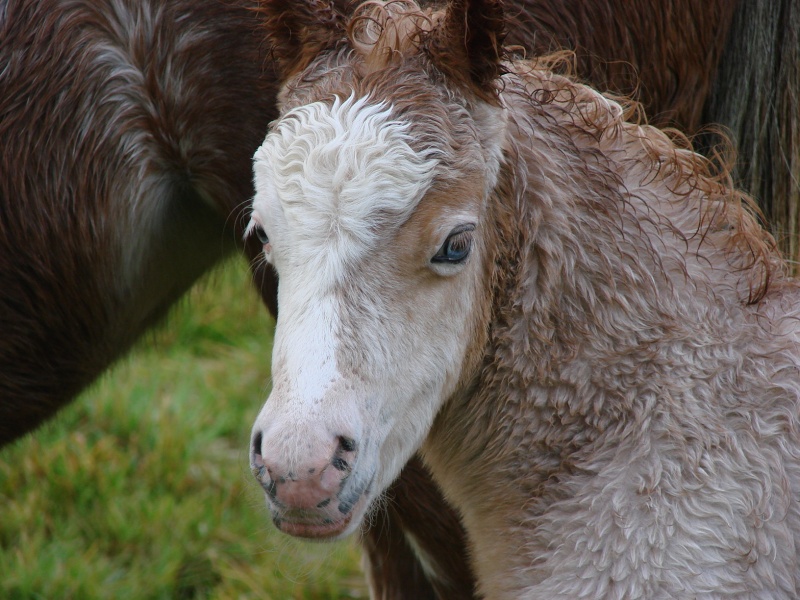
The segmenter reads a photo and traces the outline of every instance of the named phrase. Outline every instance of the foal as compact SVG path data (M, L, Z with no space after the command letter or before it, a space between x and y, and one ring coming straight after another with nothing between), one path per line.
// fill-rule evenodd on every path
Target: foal
M73 398L163 314L189 284L234 247L240 204L251 196L250 159L274 113L274 78L250 0L223 2L216 0L0 0L0 287L0 446L27 432ZM513 41L534 48L549 47L550 38L578 50L578 72L600 85L627 91L634 82L625 71L629 62L642 74L641 98L654 112L693 128L731 22L733 3L720 0L704 2L701 10L690 0L658 0L632 6L627 1L515 0L508 2ZM404 471L385 512L373 515L374 529L363 538L372 566L370 576L381 597L430 597L436 588L444 598L468 594L472 585L460 559L456 517L441 518L445 510L417 461ZM274 308L274 283L270 269L256 272L265 301ZM429 582L409 551L407 539L426 557L425 570L436 569ZM664 34L658 45L637 45L636 39L652 39L651 30ZM730 35L731 41L763 40L763 35ZM769 54L796 66L786 51ZM764 97L773 102L768 86L754 86ZM772 119L744 118L744 123L771 123ZM259 247L252 238L247 251L251 256ZM743 62L738 58L731 63L738 72ZM429 507L438 506L432 523ZM792 39L780 36L789 48Z
M424 11L411 2L367 2L348 20L267 1L264 8L274 51L287 82L279 96L281 113L255 156L256 193L250 227L280 278L271 393L254 425L250 462L278 528L294 536L340 537L355 530L416 449L464 521L481 594L491 598L796 598L799 590L800 496L800 364L797 292L770 238L747 209L748 199L727 185L727 177L656 129L626 122L621 105L548 70L545 62L502 60L503 20L500 1L453 0L443 11Z

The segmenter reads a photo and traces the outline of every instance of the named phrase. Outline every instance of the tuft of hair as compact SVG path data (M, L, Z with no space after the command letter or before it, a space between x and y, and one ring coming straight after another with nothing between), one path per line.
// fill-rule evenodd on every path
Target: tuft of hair
M425 38L433 29L440 15L422 10L414 0L391 0L387 2L379 0L370 0L360 5L355 12L348 26L348 35L351 45L362 57L367 71L375 71L386 67L394 62L419 52Z
M308 66L314 57L324 50L333 47L336 43L344 38L343 14L340 5L342 1L324 0L259 0L252 10L262 18L262 26L267 33L271 43L269 50L273 65L284 81Z
M457 83L488 103L498 105L500 80L505 70L502 42L505 30L501 4L491 1L467 3L463 0L452 0L445 9L423 9L415 0L368 0L356 8L347 29L350 44L363 60L363 67L367 73L375 71L412 56L423 54L452 82Z

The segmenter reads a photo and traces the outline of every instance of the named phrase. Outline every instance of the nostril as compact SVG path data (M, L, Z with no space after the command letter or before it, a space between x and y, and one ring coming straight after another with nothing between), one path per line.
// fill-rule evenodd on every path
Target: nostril
M252 443L252 461L254 465L259 466L264 466L262 454L262 435L259 431L254 437Z
M346 452L353 452L357 449L357 445L356 441L352 438L345 436L339 436L339 445L342 450Z

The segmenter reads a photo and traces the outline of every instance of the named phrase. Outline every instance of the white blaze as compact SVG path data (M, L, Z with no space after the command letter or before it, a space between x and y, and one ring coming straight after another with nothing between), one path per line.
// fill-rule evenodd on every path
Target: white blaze
M387 227L398 227L408 218L432 183L437 162L434 150L422 155L410 147L409 125L391 117L391 108L384 103L370 105L367 98L356 99L352 96L344 101L337 99L331 104L317 102L296 108L280 119L255 155L255 185L254 214L271 240L271 260L279 273L279 316L273 355L274 390L256 422L269 436L269 429L288 426L311 439L325 439L320 427L336 436L345 427L363 424L365 407L346 400L346 393L321 401L350 368L337 364L338 337L350 335L341 329L342 297L336 294L337 283L358 279L353 266L384 244ZM367 294L359 300L366 313L372 312Z

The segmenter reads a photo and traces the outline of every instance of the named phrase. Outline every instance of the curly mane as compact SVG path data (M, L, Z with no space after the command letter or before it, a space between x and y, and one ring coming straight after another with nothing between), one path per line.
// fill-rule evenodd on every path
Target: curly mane
M746 275L748 293L747 304L757 303L767 292L772 279L786 275L786 265L778 250L775 238L762 226L763 216L755 201L747 194L735 188L732 176L735 152L728 138L718 133L718 143L710 158L693 151L691 139L676 129L660 129L646 124L646 117L638 104L629 99L597 92L576 82L573 77L555 74L553 69L561 70L565 60L563 54L512 63L511 71L523 80L525 93L529 101L540 107L549 106L548 110L558 112L578 130L596 140L620 140L624 135L638 140L642 153L636 162L646 180L665 180L674 202L684 202L686 211L696 211L696 225L693 230L683 230L684 235L704 239L722 233L727 240L725 247L730 266Z
M348 38L353 48L363 56L364 62L368 70L378 70L386 67L394 61L419 52L426 36L433 30L442 13L423 10L412 0L392 0L388 2L377 0L370 0L358 6L347 28Z

